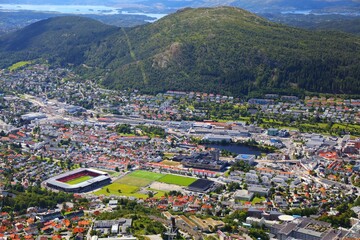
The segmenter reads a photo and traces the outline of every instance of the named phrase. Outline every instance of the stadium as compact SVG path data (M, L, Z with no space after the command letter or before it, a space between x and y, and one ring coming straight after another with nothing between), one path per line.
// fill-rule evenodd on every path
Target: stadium
M188 186L187 190L195 192L201 192L205 193L207 192L214 186L215 182L210 180L204 179L199 179L197 180Z
M76 193L87 192L92 191L98 188L102 187L111 183L111 179L106 172L104 172L92 169L84 168L73 170L59 175L49 179L46 182L47 187L58 190L71 193Z

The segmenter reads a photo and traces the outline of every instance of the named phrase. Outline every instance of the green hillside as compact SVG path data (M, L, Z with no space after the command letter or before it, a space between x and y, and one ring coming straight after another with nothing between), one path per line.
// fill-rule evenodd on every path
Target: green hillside
M153 24L139 27L126 31L127 37L123 35L124 31L118 36L111 36L103 45L97 46L89 52L89 64L110 68L113 70L103 84L112 88L137 88L151 93L173 89L179 90L230 93L236 96L265 88L270 89L276 88L282 90L292 88L299 88L317 92L360 93L360 67L358 63L360 59L360 39L351 35L339 33L314 32L288 27L270 22L253 14L240 9L225 7L210 9L188 9L169 16ZM108 52L114 54L111 61L95 61L101 59L109 59Z
M117 30L116 27L106 25L94 20L86 18L74 16L69 16L65 17L57 17L37 22L15 32L1 37L0 40L0 65L3 67L19 61L36 59L41 57L51 61L49 62L64 64L69 63L76 64L80 64L84 62L83 53L94 43Z
M199 91L228 94L238 96L261 90L285 92L304 90L318 92L360 94L360 37L339 32L309 31L290 27L270 22L244 10L228 7L215 8L186 9L166 17L154 23L127 29L117 29L83 18L79 22L67 17L52 19L28 27L14 35L7 36L6 41L0 40L0 52L0 57L4 52L21 54L19 60L19 55L11 55L11 59L16 61L0 62L4 66L22 60L30 60L36 57L50 58L52 62L82 64L94 67L87 73L94 74L106 69L106 76L102 83L108 88L135 88L147 93L154 93L169 90ZM30 36L31 41L21 41L21 36ZM76 30L81 31L81 37L77 36ZM94 27L86 27L90 22ZM90 70L78 68L82 72Z

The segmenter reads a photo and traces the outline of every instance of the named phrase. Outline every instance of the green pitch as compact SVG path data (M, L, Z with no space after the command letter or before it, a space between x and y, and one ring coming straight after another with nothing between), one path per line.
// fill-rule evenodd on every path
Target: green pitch
M127 175L128 176L136 177L141 178L147 179L155 181L159 179L164 176L164 174L156 173L140 170L136 171L135 171Z
M135 171L117 180L116 179L116 183L124 184L134 186L140 187L144 187L150 184L154 181L166 175L146 171L138 170L140 171Z
M115 181L117 183L123 184L140 187L144 187L148 185L154 181L150 179L148 179L127 175Z
M123 184L115 183L113 183L111 184L100 189L100 190L94 193L97 195L119 195L119 196L123 195L127 196L136 193L139 189L139 188L135 186L131 186Z
M138 192L139 188L135 186L132 186L115 182L107 186L106 186L95 192L96 195L100 195L111 196L111 195L116 196L123 196L141 198L145 199L149 196L148 195L141 193ZM163 197L165 193L166 192L157 190L151 189L147 189L157 192L155 196L153 197L158 198Z
M168 174L163 177L157 180L159 182L170 184L172 184L182 186L188 186L197 180L196 178L185 177L176 175L175 175Z
M74 185L88 180L93 178L90 176L83 176L69 181L67 182L66 183L70 185Z

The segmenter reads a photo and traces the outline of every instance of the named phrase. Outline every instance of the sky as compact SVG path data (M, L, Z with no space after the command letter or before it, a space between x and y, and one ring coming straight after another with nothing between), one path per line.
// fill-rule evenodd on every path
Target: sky
M262 9L302 10L309 9L338 8L357 9L360 11L360 0L0 0L0 4L48 4L65 5L69 4L76 5L105 5L119 8L136 9L147 11L156 10L160 11L170 9L174 10L185 7L202 7L206 6L229 5L235 6L255 11Z

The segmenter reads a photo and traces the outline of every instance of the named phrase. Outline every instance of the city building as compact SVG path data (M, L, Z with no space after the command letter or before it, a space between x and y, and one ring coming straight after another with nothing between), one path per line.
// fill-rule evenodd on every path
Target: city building
M235 161L245 161L243 162L250 164L248 165L253 165L256 158L256 156L254 155L244 154L240 154L235 157Z

